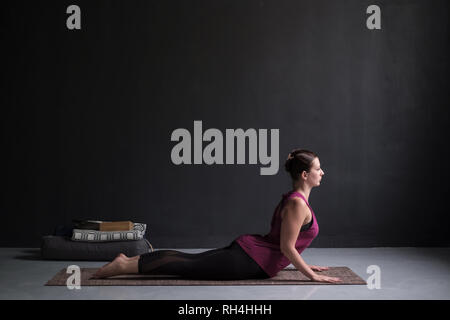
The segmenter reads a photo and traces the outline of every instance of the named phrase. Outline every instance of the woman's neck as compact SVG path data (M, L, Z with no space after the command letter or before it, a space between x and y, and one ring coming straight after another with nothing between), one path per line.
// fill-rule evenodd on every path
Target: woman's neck
M293 191L297 192L303 195L308 203L309 203L309 196L312 188L309 186L305 184L295 184L294 182L293 187Z

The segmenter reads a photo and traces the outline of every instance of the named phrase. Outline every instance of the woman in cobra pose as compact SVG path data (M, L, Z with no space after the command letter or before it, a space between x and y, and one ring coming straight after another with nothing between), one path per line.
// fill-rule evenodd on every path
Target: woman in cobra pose
M319 227L315 214L308 201L311 189L320 185L324 172L321 168L319 158L316 154L308 150L296 149L289 154L285 163L285 168L292 179L292 190L283 195L272 216L270 232L264 236L256 234L244 234L235 239L227 246L194 254L186 253L175 250L159 250L133 257L128 257L123 254L118 255L115 259L98 270L95 274L94 278L104 278L124 274L177 275L184 278L193 279L224 280L255 279L271 278L291 263L301 272L313 281L334 283L342 281L338 278L321 275L316 273L329 268L309 265L302 259L301 254L319 233Z

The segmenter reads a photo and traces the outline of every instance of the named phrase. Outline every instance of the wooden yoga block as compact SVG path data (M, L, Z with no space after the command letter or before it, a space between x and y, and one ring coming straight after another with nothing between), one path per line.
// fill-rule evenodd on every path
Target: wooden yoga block
M130 221L117 221L113 222L103 222L100 224L99 231L128 231L133 229L133 223Z

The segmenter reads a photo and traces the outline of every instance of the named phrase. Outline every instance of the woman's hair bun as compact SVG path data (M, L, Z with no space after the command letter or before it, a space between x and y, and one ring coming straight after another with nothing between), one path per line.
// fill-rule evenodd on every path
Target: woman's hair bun
M285 169L290 175L293 180L297 180L300 174L304 171L309 172L311 166L314 159L318 157L314 152L308 150L302 149L293 149L289 154L285 162Z
M289 153L288 157L285 162L285 165L284 166L286 171L289 172L291 171L293 160L294 156L293 158L292 153Z

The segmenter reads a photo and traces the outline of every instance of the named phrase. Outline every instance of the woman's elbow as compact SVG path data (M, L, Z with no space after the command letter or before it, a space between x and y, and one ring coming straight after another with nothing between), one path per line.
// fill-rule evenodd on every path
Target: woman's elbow
M285 256L289 256L292 255L292 254L295 250L296 252L295 247L294 247L290 245L282 245L280 246L280 250Z

